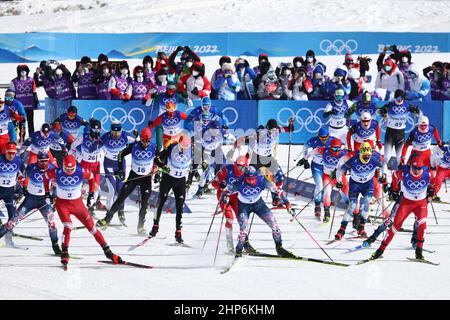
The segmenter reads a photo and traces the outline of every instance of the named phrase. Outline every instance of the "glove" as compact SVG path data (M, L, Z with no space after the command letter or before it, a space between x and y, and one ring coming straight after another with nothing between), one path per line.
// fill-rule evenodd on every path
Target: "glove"
M385 193L389 193L390 187L387 183L383 185L383 192Z
M224 74L225 78L228 78L232 76L232 73L230 72L225 72Z
M121 169L118 170L114 172L114 176L119 180L124 180L125 176L124 171Z
M147 127L152 127L153 123L152 119L151 121L150 119L147 124L149 126Z
M93 192L89 192L87 199L87 207L90 208L94 205L94 194Z
M229 202L229 197L228 193L223 193L221 198L221 202L223 205L227 205Z
M414 113L420 113L420 110L418 106L416 105L410 105L410 106L409 110Z
M442 141L438 141L437 144L439 147L439 148L443 150L444 148L444 143Z
M63 150L62 151L62 156L65 157L68 155L68 151L69 150L65 149Z
M206 171L208 167L208 163L205 161L203 161L201 165L202 170L205 171Z
M190 92L194 95L198 95L199 91L197 87L196 87Z
M50 192L46 192L45 195L45 200L46 204L51 205L53 205L54 201L54 199L52 195L51 196Z
M405 163L405 156L401 156L400 161L400 165L404 165Z
M382 142L381 141L377 141L376 143L379 150L381 150L383 146Z
M336 178L336 171L334 170L333 169L330 173L330 178L333 180L337 179Z
M301 166L303 165L305 169L309 169L310 167L310 165L308 161L304 158L303 158L299 160L297 164L297 166Z
M291 118L289 118L288 129L289 132L293 132L294 130L294 120L291 116Z
M135 139L139 136L139 133L137 129L133 129L133 135Z
M184 99L188 99L189 96L188 95L186 92L183 92L181 95L182 98Z
M340 181L338 181L335 186L337 187L335 188L341 189L343 187L343 183Z
M161 168L161 172L165 174L169 174L170 171L170 167L167 165L165 165L165 166Z
M427 196L431 201L434 198L435 194L435 189L432 187L428 187L427 192Z
M399 192L393 190L392 185L391 188L389 190L389 195L394 201L398 201L398 200L400 196L399 197Z
M386 174L384 173L381 175L382 176L378 178L378 180L381 184L385 184L387 181Z
M158 172L157 171L154 175L154 179L153 180L155 184L159 183L161 180L161 174Z
M227 183L224 181L222 181L219 185L219 187L221 190L225 190L227 187Z
M184 49L184 47L182 46L178 46L176 49L177 52L183 51Z

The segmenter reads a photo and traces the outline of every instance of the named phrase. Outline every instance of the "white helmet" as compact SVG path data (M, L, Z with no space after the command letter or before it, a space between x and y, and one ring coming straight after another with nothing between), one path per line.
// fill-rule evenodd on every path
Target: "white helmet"
M429 120L428 117L424 116L422 116L419 118L418 125L419 132L423 133L427 132L429 124Z
M362 121L366 121L371 120L371 114L369 112L365 111L366 112L362 112L361 115L361 119Z

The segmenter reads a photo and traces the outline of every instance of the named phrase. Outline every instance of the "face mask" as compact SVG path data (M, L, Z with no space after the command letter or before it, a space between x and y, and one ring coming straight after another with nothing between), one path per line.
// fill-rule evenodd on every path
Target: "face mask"
M161 65L165 65L166 63L166 61L165 60L161 60L160 63Z
M323 75L319 73L315 73L314 75L314 79L319 80L321 80L323 77Z
M285 71L284 69L284 74L285 76L289 76L291 74L291 70L287 69Z
M191 68L193 64L193 62L189 61L190 62L186 62L186 67Z
M63 75L63 71L61 69L57 69L55 72L56 75L60 77Z
M193 71L192 74L194 77L198 76L199 74L199 72L197 71Z
M160 75L157 77L160 82L165 82L167 78L167 76L165 75Z
M301 68L302 63L301 65L301 61L300 63L299 61L295 63L295 67L299 68L300 66Z
M311 63L315 60L314 59L313 57L307 57L307 62Z
M21 77L25 77L26 75L26 71L21 71L20 74Z
M406 57L402 57L401 61L404 63L408 63L408 58Z
M243 64L239 64L238 67L240 69L244 69L245 67L245 65Z
M391 71L392 67L390 66L385 66L385 71L387 72Z
M103 74L106 75L109 73L109 69L103 69Z
M143 77L143 72L138 72L136 73L137 77Z
M120 71L122 75L127 75L128 74L128 70L126 69L121 69Z
M151 64L149 63L147 63L144 65L146 69L151 69Z
M84 67L83 69L85 73L89 72L89 68L88 67Z

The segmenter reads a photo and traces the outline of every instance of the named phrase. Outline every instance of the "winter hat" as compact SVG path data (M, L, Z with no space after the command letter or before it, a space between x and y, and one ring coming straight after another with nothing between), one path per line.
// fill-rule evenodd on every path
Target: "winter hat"
M80 64L85 64L90 63L92 62L90 57L86 56L83 56L80 61Z
M129 66L127 61L126 60L122 60L119 64L119 70L125 68L129 70Z
M26 71L26 73L27 77L30 71L29 67L25 64L21 64L17 66L17 76L20 77L21 70L22 71Z
M203 77L205 73L205 67L203 63L198 61L197 61L195 62L194 62L191 68L191 74L193 70L194 71L198 71L199 72L199 76L201 76Z
M137 72L140 71L143 73L144 73L144 69L143 66L140 65L136 66L133 70L133 76L136 77Z
M151 68L155 67L154 66L154 62L152 57L148 55L147 55L143 58L143 62L142 63L144 67L146 63L150 63L151 64Z
M222 67L224 63L227 63L231 64L231 58L228 56L222 56L219 61L219 65Z
M109 62L109 60L108 56L102 53L101 52L98 56L97 61L102 61Z

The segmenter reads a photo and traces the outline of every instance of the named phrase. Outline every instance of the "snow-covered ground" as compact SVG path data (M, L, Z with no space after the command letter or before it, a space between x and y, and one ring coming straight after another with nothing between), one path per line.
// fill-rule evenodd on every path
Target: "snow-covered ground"
M136 235L137 215L137 204L127 203L126 210L128 228L109 227L103 234L113 250L127 260L154 266L151 270L100 264L96 260L104 260L103 252L92 237L85 229L72 232L70 254L84 258L80 260L71 260L69 270L65 272L59 268L59 258L47 255L52 252L45 224L37 213L14 229L16 233L43 237L44 241L36 241L19 238L13 238L17 245L28 247L27 251L0 247L0 271L2 282L0 297L11 299L186 299L322 299L448 299L450 295L450 279L447 274L450 263L450 211L448 205L434 204L439 224L436 226L430 206L425 247L437 252L424 254L428 259L442 263L437 267L408 261L405 257L414 257L414 251L409 247L410 233L398 233L385 253L384 259L359 266L354 265L358 260L369 257L376 247L349 254L345 251L361 243L355 240L347 240L327 246L330 224L322 225L313 215L313 206L309 207L298 217L312 235L334 260L353 265L349 267L331 266L307 262L274 260L265 258L245 257L227 274L219 274L234 258L227 253L223 231L215 267L213 261L221 222L220 215L216 217L204 251L200 252L217 203L214 195L207 195L205 199L191 200L196 189L195 185L190 189L187 202L193 213L183 215L183 238L192 248L171 246L174 242L175 218L173 214L163 214L160 225L160 238L150 240L146 245L131 252L127 251L129 247L141 241L144 237ZM289 222L290 216L282 210L275 210L274 214L279 222L285 247L298 255L322 259L328 259L296 222ZM250 235L252 245L262 252L275 253L270 229L256 216ZM287 146L281 146L279 153L282 165L286 166ZM308 202L303 198L290 196L291 201L300 208ZM332 235L337 231L343 211L337 210ZM146 228L151 228L154 209L150 209L147 217ZM440 196L450 202L450 196L443 187ZM404 228L412 228L413 218L409 217L404 224ZM301 180L312 181L307 170L302 176ZM369 234L377 227L369 223L366 228ZM294 146L291 153L296 156L299 152L299 146ZM296 177L301 171L300 167L291 173L291 177ZM238 235L238 224L234 221L234 237ZM352 236L352 229L349 225L346 236ZM97 211L97 216L103 217L104 212ZM58 231L62 232L62 226L58 221ZM81 224L74 219L74 227ZM114 218L113 223L118 223L118 219Z
M101 0L56 0L51 1L39 0L24 0L20 1L4 2L0 5L0 21L3 33L34 32L121 32L206 32L307 31L356 31L427 32L448 32L450 24L448 0L399 0L395 1L383 0L374 1L306 0L211 0L207 1L197 0L136 0L115 0L111 1Z

